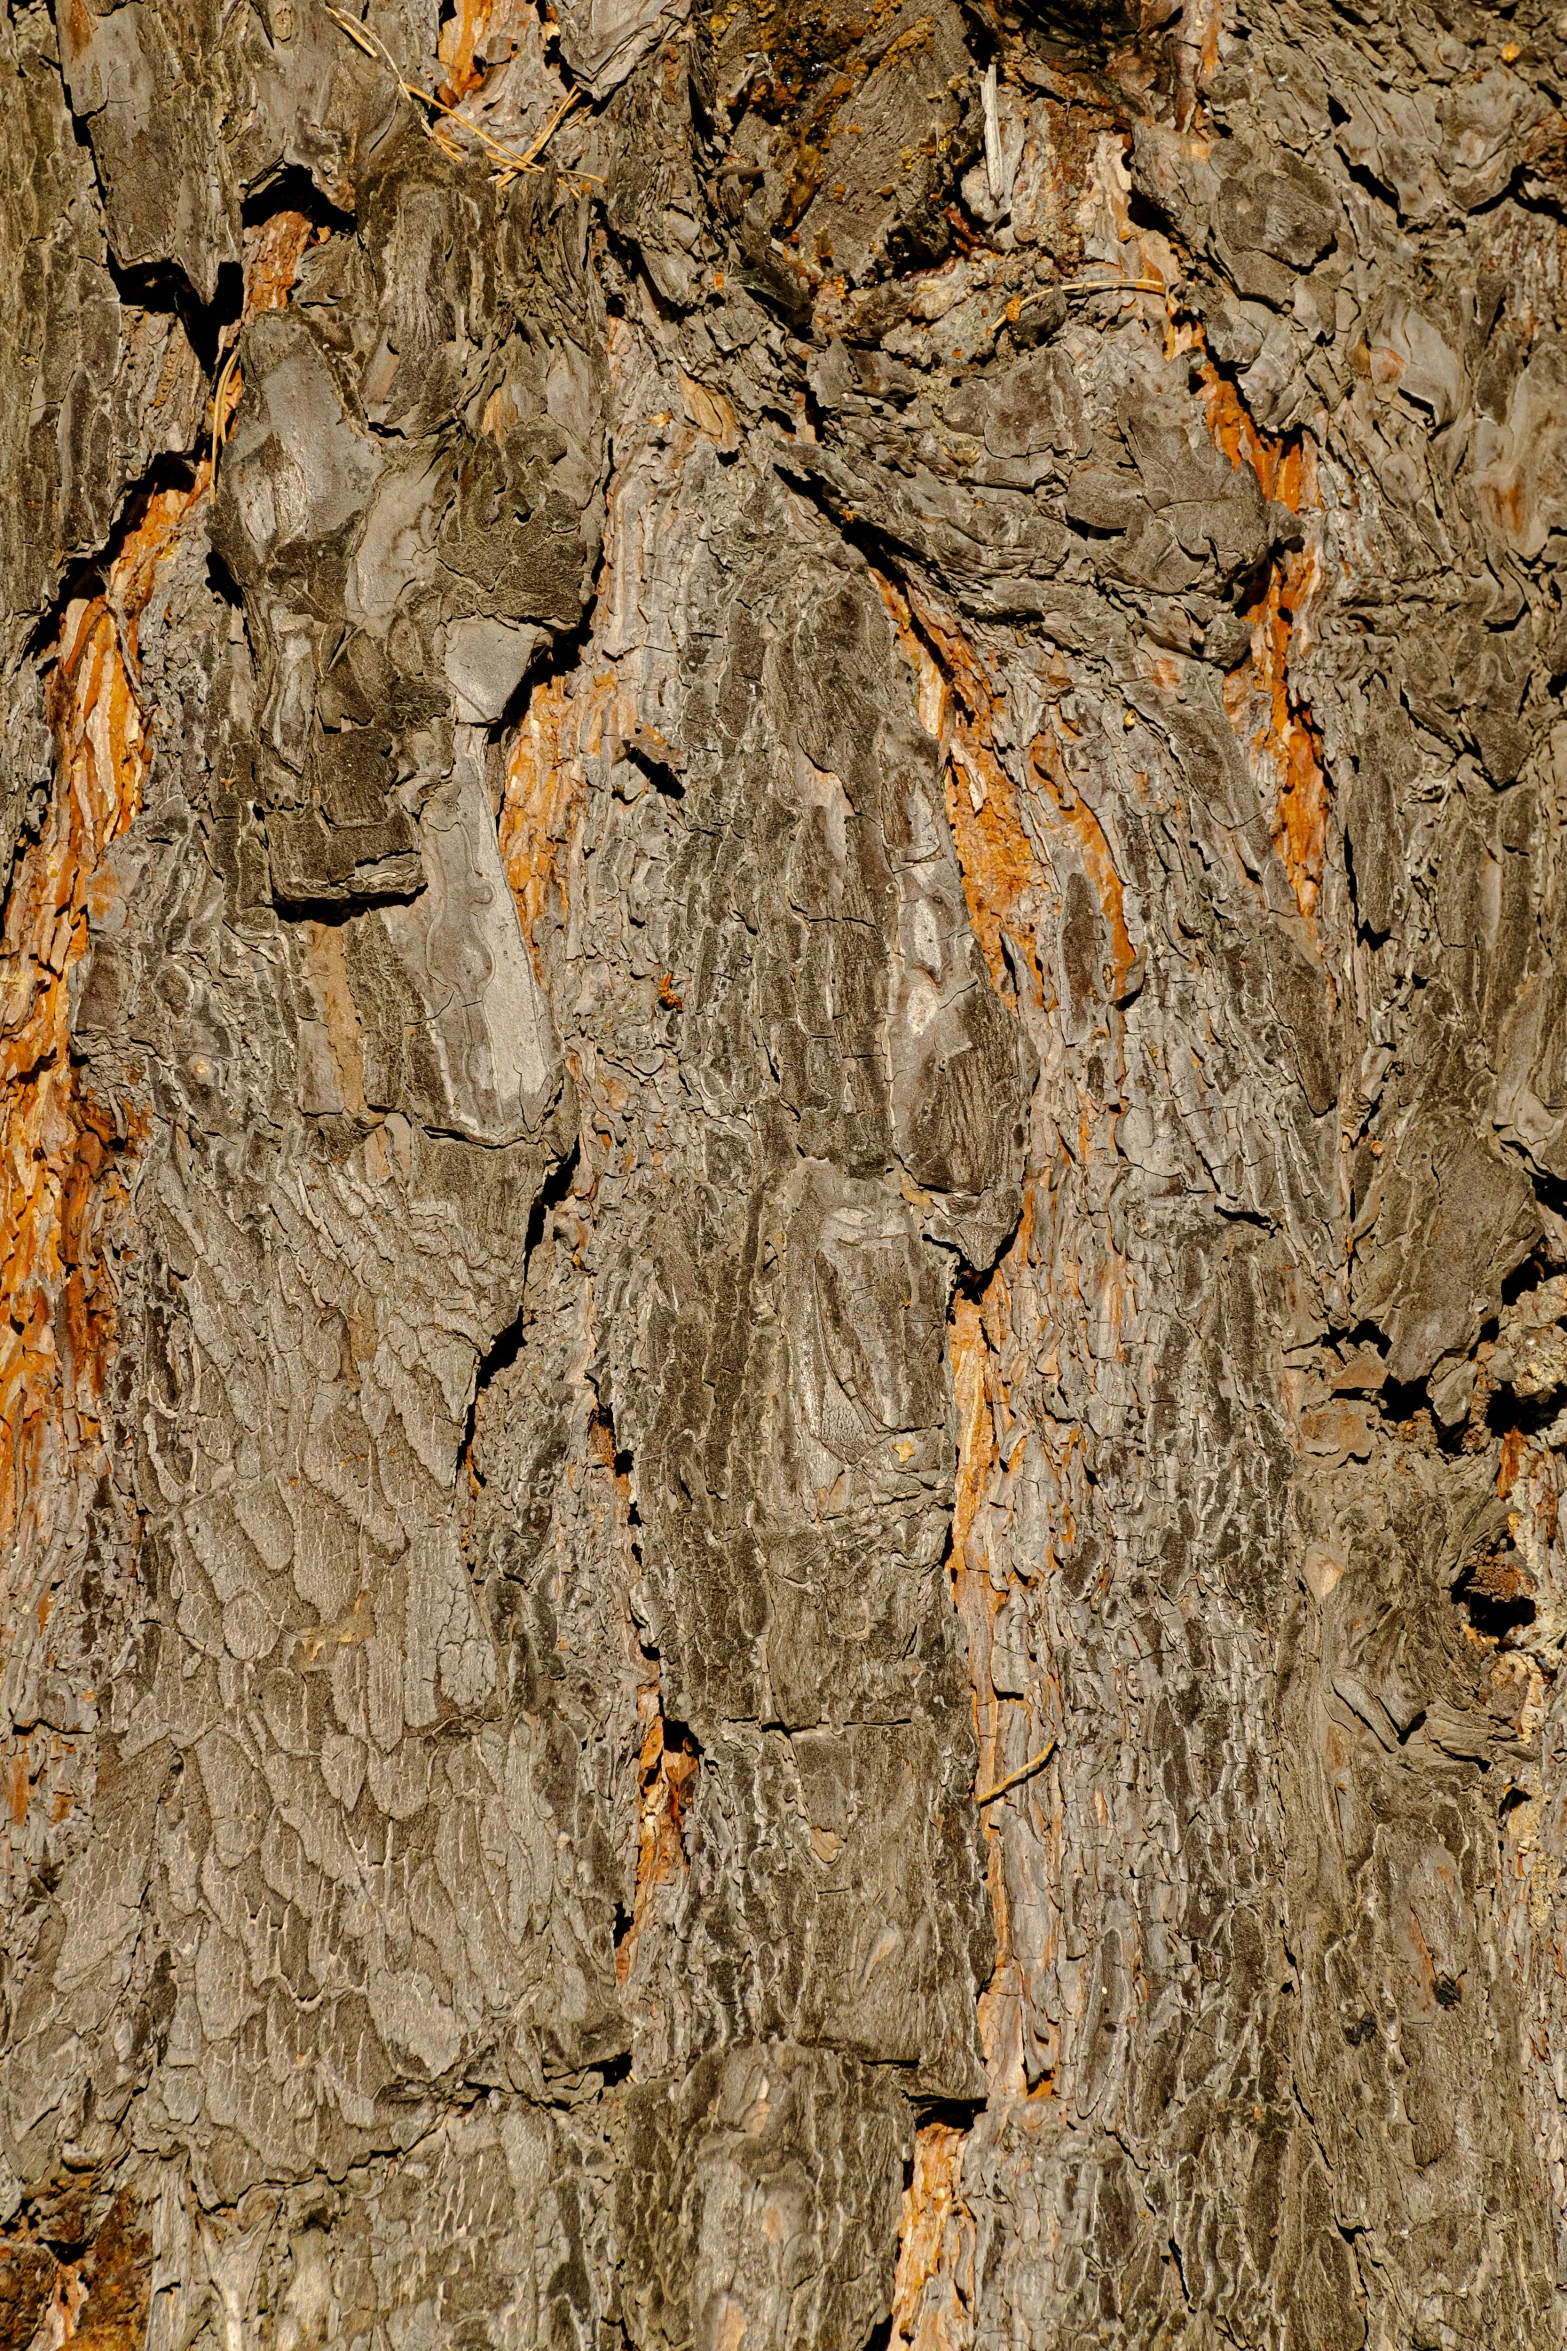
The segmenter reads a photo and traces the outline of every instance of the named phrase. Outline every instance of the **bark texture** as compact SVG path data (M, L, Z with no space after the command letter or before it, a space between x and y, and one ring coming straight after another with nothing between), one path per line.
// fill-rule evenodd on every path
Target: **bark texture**
M1566 21L1450 0L1039 1L945 0L447 0L11 0L0 37L4 994L0 997L5 1786L0 2341L8 2351L1078 2351L1551 2351L1567 2338L1567 1526L1557 1530L1567 1432L1567 664Z

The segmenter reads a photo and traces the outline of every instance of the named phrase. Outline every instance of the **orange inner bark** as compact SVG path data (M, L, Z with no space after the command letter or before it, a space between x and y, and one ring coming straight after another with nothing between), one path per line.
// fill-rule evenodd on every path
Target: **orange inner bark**
M114 1210L126 1199L118 1154L134 1133L124 1116L87 1095L70 1060L69 974L85 951L103 858L138 812L152 751L137 693L136 627L181 519L207 486L205 464L191 486L153 493L110 567L103 591L69 606L56 644L48 708L57 744L56 783L42 833L17 860L6 902L0 962L0 1280L8 1311L0 1332L0 1538L46 1533L45 1494L68 1454L96 1445L107 1355L114 1328Z
M1318 904L1325 862L1329 793L1319 737L1308 708L1292 689L1288 671L1294 633L1317 576L1317 558L1309 546L1273 560L1263 594L1250 611L1254 636L1249 664L1226 681L1225 703L1237 732L1250 733L1252 751L1271 762L1277 779L1272 838L1287 871L1300 913L1310 921ZM1259 431L1232 385L1207 361L1203 373L1208 430L1235 467L1249 465L1265 495L1297 513L1318 505L1315 462L1310 446L1299 437L1270 438Z

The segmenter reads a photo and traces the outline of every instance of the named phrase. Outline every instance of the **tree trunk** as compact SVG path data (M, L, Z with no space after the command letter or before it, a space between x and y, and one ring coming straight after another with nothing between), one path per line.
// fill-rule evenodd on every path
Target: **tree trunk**
M1567 1197L1566 377L1562 29L1532 0L1239 0L997 13L994 0L569 0L351 0L10 0L1 86L5 614L3 1344L7 1857L0 2149L0 2345L160 2351L960 2351L1440 2351L1567 2340L1566 1695Z

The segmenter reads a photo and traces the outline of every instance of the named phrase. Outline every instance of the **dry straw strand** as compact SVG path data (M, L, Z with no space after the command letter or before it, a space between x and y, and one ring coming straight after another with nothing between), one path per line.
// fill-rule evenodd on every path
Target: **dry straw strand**
M498 180L503 186L520 173L541 169L538 159L556 129L581 94L577 89L569 90L541 132L521 154L482 125L419 84L408 79L380 37L331 6L325 12L361 52L385 64L405 97L435 115L454 122L484 149L493 162ZM424 127L435 145L452 157L462 156L460 144L444 134L441 124L427 120ZM568 176L586 181L595 175L575 173Z
M974 1800L979 1807L987 1805L1016 1787L1043 1767L1055 1752L1058 1744L1057 1738L1052 1737L1044 1748L1026 1763L987 1791L976 1794Z

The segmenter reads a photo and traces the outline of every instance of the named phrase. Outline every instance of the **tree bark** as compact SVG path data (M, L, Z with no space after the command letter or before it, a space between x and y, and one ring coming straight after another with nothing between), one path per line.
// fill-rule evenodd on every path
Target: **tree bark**
M1567 2341L1563 1450L1567 1448L1567 619L1564 32L1535 0L1192 0L1025 8L962 0L446 0L11 0L0 67L5 620L3 1342L7 1858L0 2094L0 2345L264 2351L872 2351L1438 2351Z

